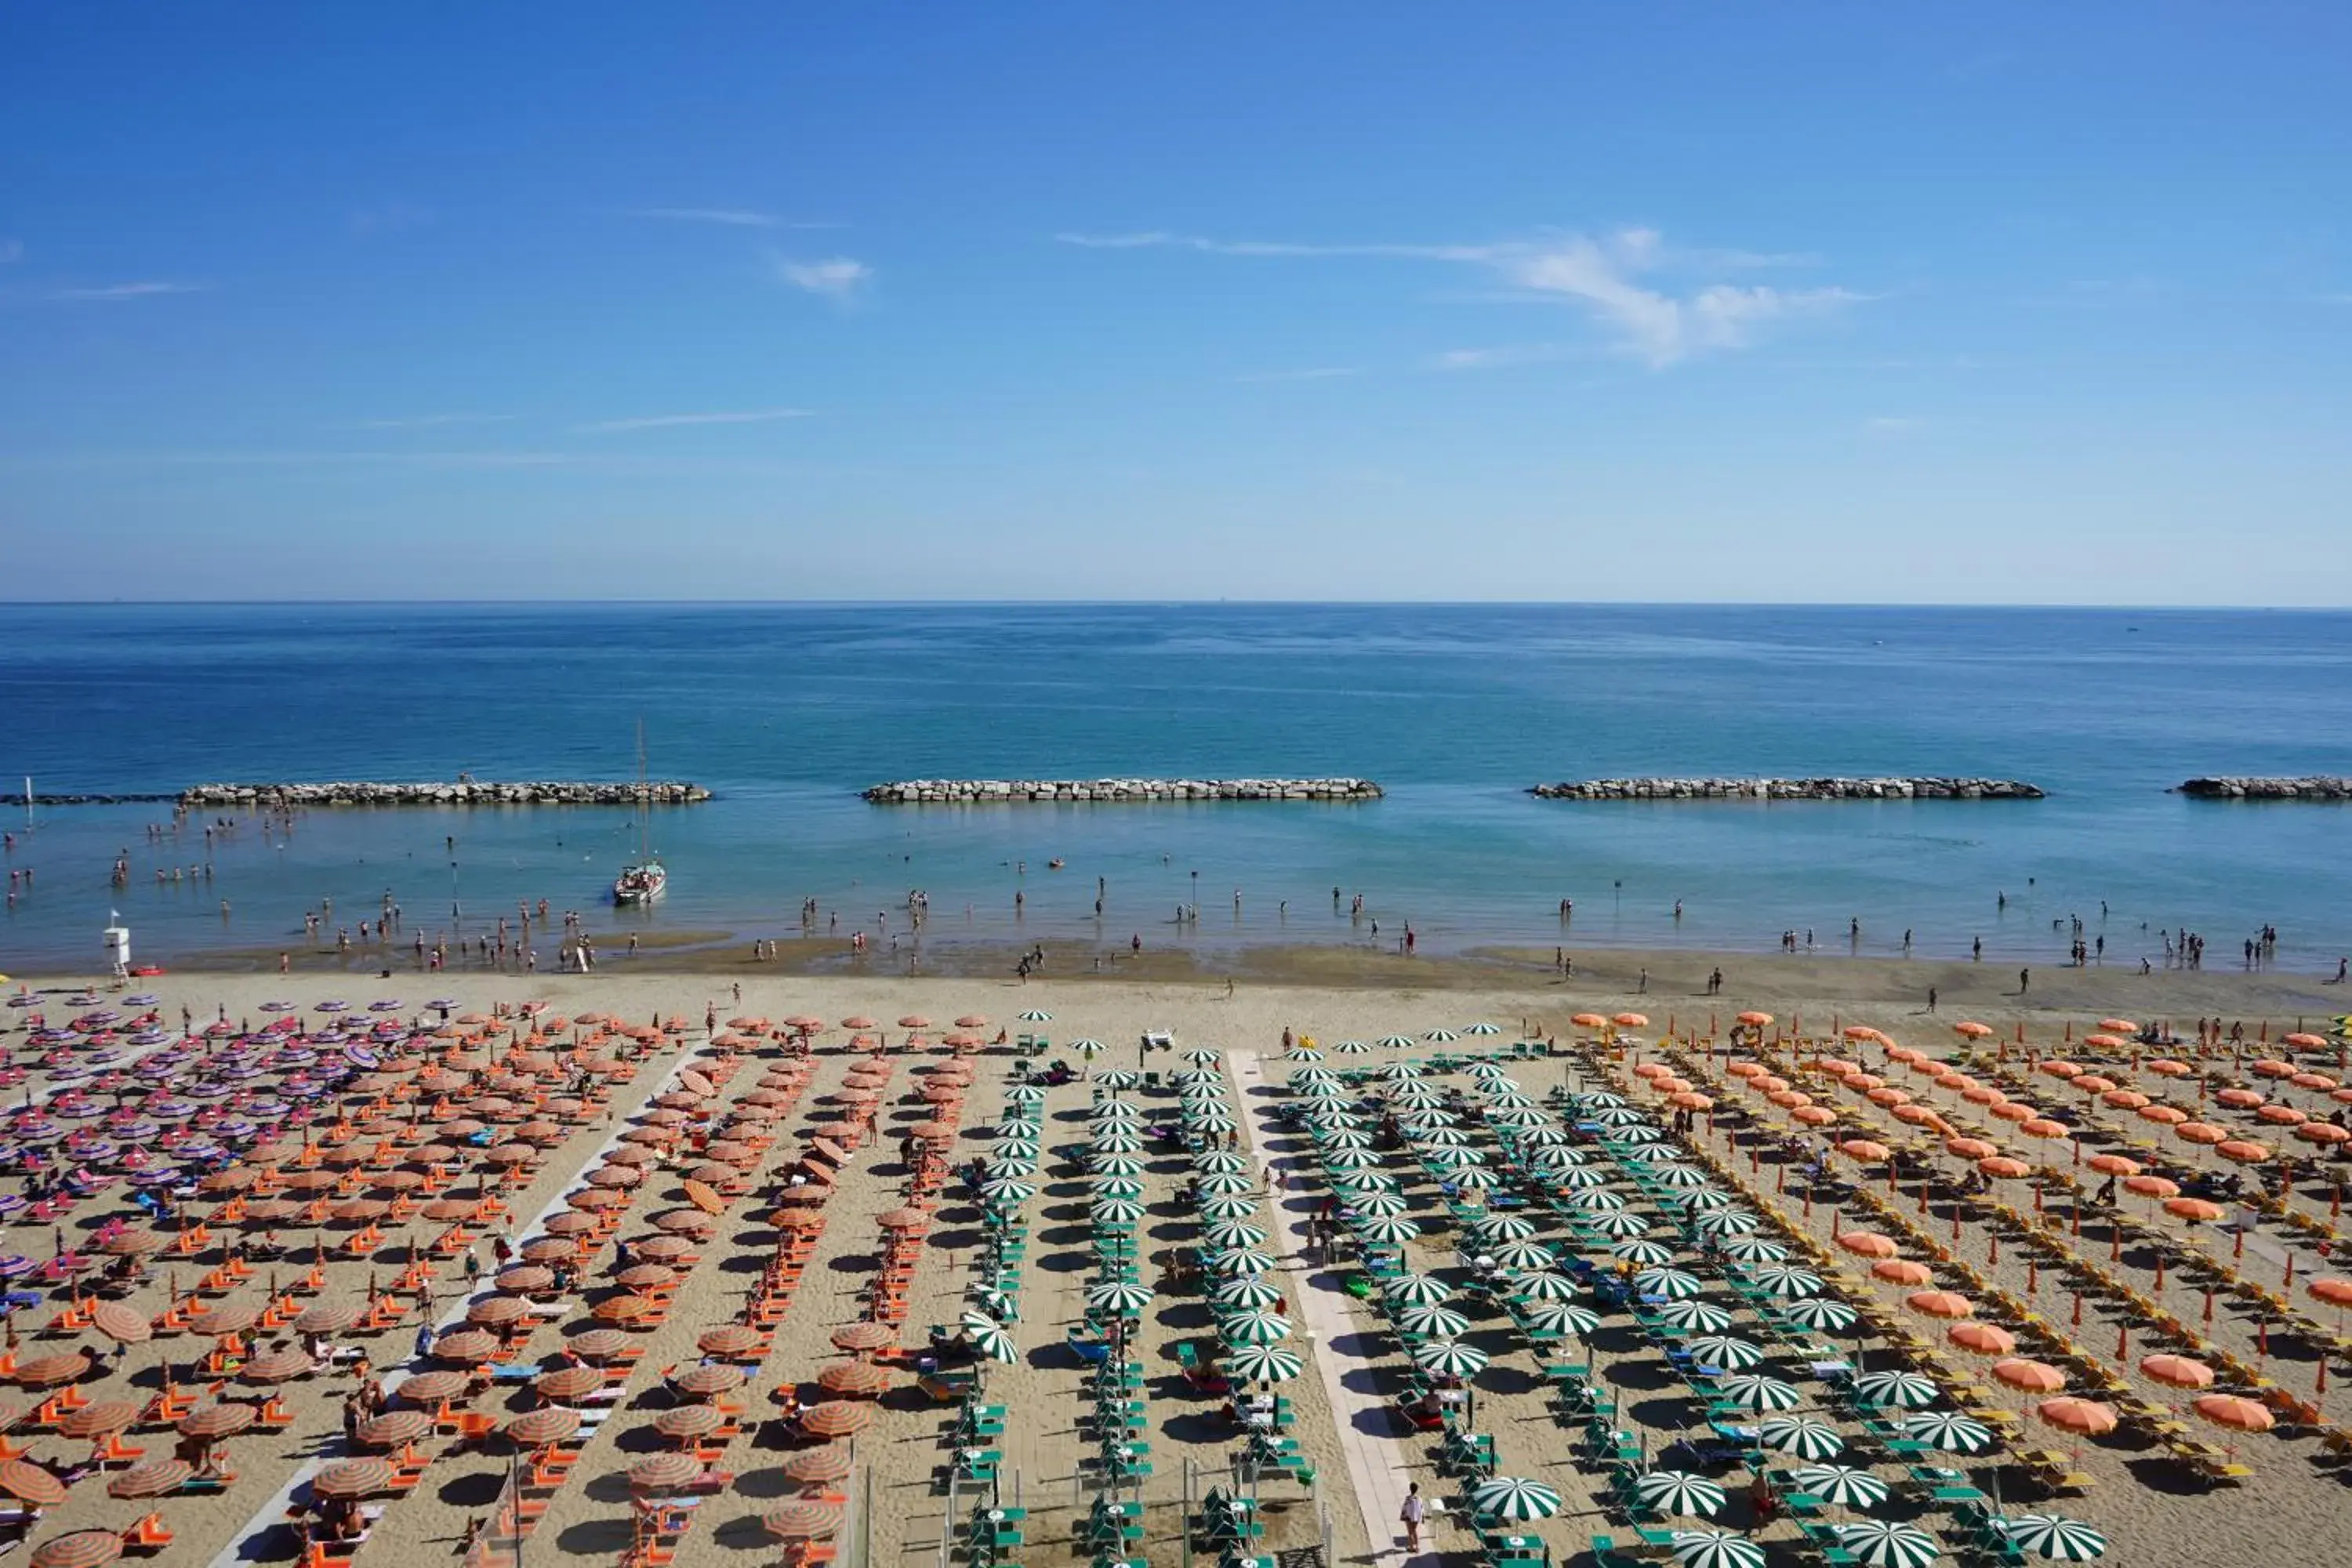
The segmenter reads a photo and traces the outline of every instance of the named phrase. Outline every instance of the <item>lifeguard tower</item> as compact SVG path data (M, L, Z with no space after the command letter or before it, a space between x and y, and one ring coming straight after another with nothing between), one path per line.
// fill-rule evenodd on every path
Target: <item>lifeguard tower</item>
M121 921L119 911L110 910L110 918L113 922L103 932L104 948L113 979L119 983L127 983L131 966L131 932Z

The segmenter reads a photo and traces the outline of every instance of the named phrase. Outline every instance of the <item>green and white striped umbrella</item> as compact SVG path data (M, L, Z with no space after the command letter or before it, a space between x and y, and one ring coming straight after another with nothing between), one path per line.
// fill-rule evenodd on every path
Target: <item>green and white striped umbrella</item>
M1610 1255L1614 1258L1644 1267L1667 1265L1676 1257L1676 1249L1658 1242L1643 1238L1633 1238L1616 1243L1610 1247Z
M1088 1037L1082 1037L1066 1042L1068 1047L1089 1058L1105 1048L1100 1040ZM1135 1077L1139 1082L1139 1074ZM1122 1077L1130 1076L1123 1073ZM1115 1085L1110 1087L1122 1087Z
M1454 1291L1442 1281L1425 1274L1409 1273L1391 1278L1381 1285L1381 1293L1385 1300L1398 1306L1421 1305L1441 1305L1452 1298Z
M1006 1137L996 1140L992 1145L991 1153L993 1158L1012 1158L1034 1159L1040 1152L1039 1141L1034 1138L1016 1138Z
M1443 1105L1443 1093L1424 1082L1416 1081L1401 1086L1391 1092L1391 1101L1393 1107L1409 1111L1423 1112L1435 1110Z
M1735 1321L1733 1314L1717 1305L1703 1300L1692 1300L1671 1302L1656 1310L1656 1318L1668 1325L1697 1332L1717 1332L1729 1328Z
M1097 1225L1129 1225L1140 1222L1147 1211L1142 1204L1132 1198L1103 1197L1094 1201L1090 1207L1090 1215Z
M1744 1536L1719 1531L1677 1531L1671 1533L1670 1549L1681 1568L1765 1568L1767 1558L1763 1550Z
M1594 1100L1608 1099L1613 1103L1597 1106L1591 1112L1591 1120L1603 1127L1621 1128L1643 1125L1649 1121L1647 1113L1629 1107L1612 1096L1593 1096Z
M1300 1376L1303 1363L1297 1354L1271 1345L1244 1344L1232 1349L1223 1358L1223 1366L1228 1375L1246 1382L1269 1384L1291 1381Z
M1143 1080L1143 1074L1129 1068L1115 1068L1107 1070L1096 1076L1096 1082L1113 1090L1123 1090L1139 1087ZM1083 1049L1085 1041L1073 1043Z
M1279 1305L1284 1299L1281 1289L1257 1278L1240 1278L1226 1280L1216 1286L1212 1294L1212 1301L1216 1308L1226 1310L1253 1310Z
M1219 1150L1211 1150L1195 1153L1190 1162L1194 1172L1202 1174L1235 1173L1245 1172L1249 1167L1245 1158L1237 1152Z
M1209 1268L1223 1278L1252 1278L1272 1271L1276 1266L1273 1259L1259 1252L1239 1249L1213 1254L1209 1260Z
M1508 1269L1532 1271L1551 1269L1557 1264L1557 1258L1552 1248L1528 1238L1518 1238L1496 1245L1491 1255L1498 1265Z
M1734 1206L1736 1201L1728 1194L1719 1191L1701 1188L1677 1192L1670 1195L1669 1202L1688 1213L1719 1210Z
M1906 1436L1942 1451L1972 1454L1982 1452L1993 1446L1996 1437L1989 1426L1967 1416L1947 1412L1927 1412L1900 1418L1898 1428Z
M982 1355L997 1363L1013 1363L1019 1360L1018 1346L1011 1334L1000 1325L990 1323L984 1327L967 1326L966 1334L971 1344Z
M1409 1212L1410 1203L1399 1194L1385 1193L1366 1194L1349 1200L1346 1207L1358 1214L1371 1217L1391 1217Z
M1023 1011L1016 1016L1020 1021L1032 1022L1051 1022L1054 1016L1048 1011L1034 1008Z
M1399 1049L1412 1048L1417 1042L1411 1037L1399 1035L1390 1035L1381 1038L1378 1043L1381 1047Z
M1420 1227L1413 1220L1401 1216L1366 1216L1352 1226L1354 1233L1363 1240L1381 1245L1400 1246L1420 1236Z
M1091 1194L1099 1197L1118 1197L1139 1199L1142 1194L1142 1184L1135 1176L1102 1175L1090 1178L1088 1185Z
M1329 1184L1337 1193L1354 1195L1375 1193L1394 1193L1397 1185L1394 1178L1381 1171L1350 1171L1332 1173Z
M1334 1126L1316 1133L1316 1142L1323 1148L1370 1148L1374 1141L1373 1134L1360 1128L1352 1126Z
M1800 1267L1774 1264L1757 1268L1748 1272L1747 1279L1757 1288L1768 1295L1784 1300L1791 1300L1821 1294L1824 1287L1824 1279L1818 1274Z
M1480 1060L1470 1064L1467 1070L1471 1075L1483 1080L1490 1081L1496 1079L1508 1079L1505 1068L1491 1061Z
M1399 1083L1419 1079L1423 1076L1423 1069L1415 1063L1409 1061L1396 1061L1384 1065L1381 1069L1381 1077L1390 1083ZM1384 1040L1380 1043L1385 1045L1390 1041Z
M1012 1315L1017 1306L1005 1292L992 1287L978 1287L971 1293L978 1307L966 1308L961 1315L960 1325L964 1331L974 1331L1000 1327L1003 1320Z
M1142 1120L1142 1109L1134 1101L1118 1098L1111 1098L1097 1101L1088 1108L1087 1117L1090 1123L1098 1127L1106 1123L1131 1123Z
M1418 1110L1414 1115L1403 1119L1402 1125L1408 1134L1433 1128L1458 1126L1462 1119L1455 1112L1439 1104Z
M1610 1151L1612 1157L1622 1162L1632 1162L1644 1164L1670 1163L1677 1156L1673 1146L1664 1143L1650 1142L1622 1146Z
M1420 1369L1433 1375L1465 1379L1474 1376L1486 1367L1490 1357L1484 1351L1448 1339L1415 1347L1411 1357Z
M1706 1186L1712 1179L1705 1173L1686 1164L1675 1163L1664 1163L1657 1166L1647 1173L1648 1179L1664 1187L1685 1189Z
M1442 1026L1427 1032L1423 1037L1427 1041L1440 1044L1454 1043L1461 1037L1456 1032Z
M1598 1329L1601 1321L1598 1314L1585 1308L1566 1301L1535 1301L1523 1308L1519 1315L1528 1327L1538 1331L1567 1333L1581 1336L1589 1334Z
M1936 1537L1912 1524L1895 1521L1870 1521L1832 1526L1839 1544L1866 1568L1926 1568L1939 1557L1942 1546Z
M1471 1134L1456 1126L1428 1126L1408 1131L1409 1139L1419 1144L1433 1147L1465 1147L1473 1142Z
M1151 1289L1136 1283L1115 1281L1092 1286L1085 1295L1089 1308L1098 1311L1108 1311L1129 1317L1137 1316L1150 1305L1155 1298Z
M1454 1338L1470 1329L1470 1321L1466 1315L1447 1306L1436 1304L1411 1304L1399 1307L1393 1311L1393 1320L1399 1329L1404 1331L1431 1338Z
M1276 1343L1289 1337L1295 1330L1286 1316L1269 1311L1255 1311L1240 1314L1226 1320L1221 1324L1221 1332L1229 1342L1246 1345Z
M1041 1102L1045 1097L1045 1092L1042 1087L1033 1084L1014 1084L1005 1087L1004 1095L1006 1100L1031 1103Z
M1374 1169L1381 1165L1383 1157L1370 1150L1349 1148L1337 1148L1324 1152L1321 1156L1322 1164L1328 1170L1342 1171L1356 1171Z
M1640 1476L1634 1482L1635 1494L1640 1500L1663 1513L1711 1516L1720 1511L1727 1500L1724 1488L1710 1479L1675 1470L1656 1470Z
M1788 1382L1764 1374L1744 1373L1724 1377L1717 1382L1715 1391L1717 1396L1743 1409L1777 1412L1793 1410L1804 1403L1803 1392Z
M1843 1451L1846 1444L1834 1426L1816 1416L1802 1415L1769 1416L1758 1424L1758 1440L1762 1447L1810 1462L1832 1459Z
M1502 1105L1489 1111L1487 1119L1493 1124L1505 1127L1531 1127L1544 1125L1549 1120L1546 1113L1530 1106L1517 1106Z
M1727 1238L1718 1248L1726 1258L1736 1263L1749 1265L1783 1262L1790 1254L1787 1245L1759 1237L1748 1236Z
M1867 1509L1885 1502L1892 1493L1888 1484L1866 1469L1834 1463L1817 1463L1797 1468L1789 1476L1798 1488L1833 1507Z
M1187 1127L1197 1131L1215 1133L1226 1132L1237 1129L1238 1123L1230 1113L1220 1108L1197 1113L1182 1113L1182 1120Z
M1733 1370L1742 1370L1759 1365L1765 1358L1762 1348L1750 1341L1726 1335L1696 1336L1685 1342L1682 1347L1703 1365Z
M1286 1059L1301 1063L1287 1074L1287 1081L1294 1089L1312 1085L1338 1086L1339 1079L1337 1073L1319 1065L1319 1053L1309 1054L1307 1050L1293 1050Z
M1592 1185L1571 1193L1567 1201L1570 1207L1587 1214L1621 1211L1626 1206L1626 1201L1620 1194Z
M1202 1228L1202 1237L1212 1246L1220 1249L1253 1247L1264 1242L1269 1234L1263 1226L1239 1219L1212 1221Z
M1108 1168L1105 1157L1126 1160L1134 1164L1136 1169L1119 1173L1138 1173L1142 1167L1131 1158L1140 1153L1144 1145L1139 1136L1130 1131L1118 1129L1097 1132L1089 1139L1088 1152L1098 1157L1091 1162L1093 1170L1101 1173Z
M1240 1173L1220 1173L1200 1177L1197 1189L1206 1195L1238 1194L1254 1192L1255 1184L1247 1176Z
M1597 1110L1624 1107L1625 1101L1622 1097L1612 1092L1603 1091L1585 1091L1572 1096L1572 1102L1580 1108L1588 1110Z
M1420 1149L1419 1155L1423 1165L1442 1179L1446 1179L1453 1171L1462 1167L1477 1165L1483 1163L1483 1155L1472 1148L1455 1145L1433 1145Z
M1174 1076L1181 1092L1187 1092L1204 1088L1222 1091L1225 1079L1221 1070L1204 1066L1190 1068Z
M1258 1212L1258 1204L1255 1198L1237 1194L1221 1194L1202 1199L1199 1210L1206 1219L1232 1219L1251 1217Z
M1579 1300L1583 1294L1582 1287L1567 1276L1549 1269L1538 1268L1511 1274L1507 1278L1506 1289L1517 1300L1530 1301L1552 1301Z
M1490 1241L1503 1241L1531 1238L1539 1228L1535 1222L1518 1215L1489 1213L1478 1215L1468 1226L1482 1237Z
M1527 1478L1498 1476L1479 1482L1473 1489L1470 1500L1475 1511L1481 1516L1510 1521L1530 1521L1558 1515L1563 1505L1561 1493L1549 1486Z
M1605 1187L1612 1178L1605 1171L1562 1158L1553 1158L1536 1163L1547 1181L1557 1188L1575 1193L1596 1190ZM1572 1151L1562 1149L1543 1152L1549 1156L1566 1156L1571 1154Z
M1352 1039L1344 1039L1335 1043L1330 1048L1334 1054L1349 1055L1359 1055L1370 1053L1372 1047L1363 1041Z
M1324 1053L1319 1049L1312 1047L1295 1047L1286 1055L1285 1059L1289 1061L1306 1063L1320 1063L1324 1058Z
M1917 1373L1895 1371L1867 1373L1854 1379L1853 1389L1857 1404L1878 1408L1924 1409L1940 1398L1940 1390L1934 1380Z
M2108 1539L2101 1532L2081 1522L2063 1516L2030 1514L1991 1521L2020 1549L2056 1562L2085 1562L2103 1556L2108 1549Z
M1826 1298L1817 1298L1789 1302L1778 1309L1781 1316L1801 1327L1822 1331L1839 1331L1850 1327L1858 1320L1858 1311L1848 1304Z
M1545 1124L1530 1126L1517 1135L1517 1140L1522 1145L1538 1148L1561 1147L1567 1145L1571 1135L1554 1125Z
M1669 1300L1686 1300L1703 1294L1706 1289L1706 1281L1687 1271L1667 1268L1654 1268L1638 1270L1632 1278L1633 1288L1642 1295L1660 1297Z
M1012 1178L991 1178L982 1188L982 1195L992 1202L1013 1204L1025 1202L1035 1195L1037 1189L1034 1184Z
M1087 1161L1091 1173L1099 1175L1133 1176L1142 1174L1144 1168L1143 1162L1131 1151L1109 1149L1096 1153ZM1134 1140L1117 1140L1120 1142L1132 1142Z
M1488 1022L1481 1020L1465 1026L1461 1033L1470 1036L1486 1037L1496 1036L1502 1033L1499 1027Z
M1221 1061L1221 1053L1214 1049L1204 1047L1192 1047L1182 1053L1181 1059L1195 1067L1210 1067Z
M1466 1164L1449 1173L1445 1178L1447 1184L1461 1191L1486 1191L1495 1189L1502 1185L1502 1179L1490 1170L1476 1164Z
M1757 1230L1760 1224L1759 1217L1751 1212L1738 1209L1724 1209L1697 1214L1691 1222L1694 1228L1703 1233L1722 1237L1748 1235Z

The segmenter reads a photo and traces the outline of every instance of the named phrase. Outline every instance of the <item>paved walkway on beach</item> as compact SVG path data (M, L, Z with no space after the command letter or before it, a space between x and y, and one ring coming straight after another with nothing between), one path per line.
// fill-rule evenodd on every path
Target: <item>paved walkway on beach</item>
M235 1568L262 1560L270 1533L284 1522L295 1494L329 1464L357 1456L338 1435L328 1441L324 1451L298 1468L281 1488L271 1496L212 1561L208 1568ZM709 1047L684 1050L626 1117L616 1117L612 1133L578 1163L571 1178L528 1223L511 1229L517 1246L542 1232L548 1219L565 1207L568 1196L586 1185L586 1173L601 1165L621 1143L625 1134L639 1124L635 1116L672 1086L678 1075ZM436 1339L461 1325L475 1297L496 1293L489 1275L485 1275L478 1291L458 1290L448 1309L433 1323ZM408 1377L427 1368L425 1358L413 1358L383 1373L382 1381L387 1392L394 1392Z
M1375 1359L1366 1332L1352 1321L1340 1270L1311 1267L1306 1232L1312 1203L1291 1204L1291 1190L1304 1185L1311 1174L1302 1155L1273 1152L1274 1140L1284 1135L1272 1123L1273 1102L1257 1091L1265 1084L1258 1058L1240 1054L1230 1060L1231 1074L1240 1100L1244 1128L1260 1167L1288 1177L1288 1187L1269 1191L1284 1246L1281 1256L1290 1291L1305 1321L1305 1334L1329 1401L1354 1496L1375 1556L1398 1554L1408 1563L1436 1563L1437 1517L1433 1511L1424 1525L1421 1552L1405 1558L1399 1516L1411 1483L1403 1446L1395 1434L1398 1421L1388 1401L1373 1390L1370 1377L1358 1378L1362 1389L1349 1386L1347 1373L1370 1370Z

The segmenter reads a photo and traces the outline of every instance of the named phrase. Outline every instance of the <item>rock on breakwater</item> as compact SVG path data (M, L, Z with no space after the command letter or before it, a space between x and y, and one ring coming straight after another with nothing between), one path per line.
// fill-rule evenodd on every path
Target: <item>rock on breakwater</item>
M645 784L569 781L489 782L464 778L453 783L383 783L352 782L200 784L181 793L177 804L193 808L232 807L326 807L542 805L633 805L643 800L657 805L687 805L710 799L710 791L689 782L658 781Z
M1532 786L1528 793L1542 798L1588 801L1669 800L1830 801L1908 799L1997 800L2041 799L2045 792L2027 782L1985 778L1936 777L1826 778L1806 779L1645 778L1570 781Z
M1081 780L915 780L880 784L861 792L867 802L887 805L940 804L966 805L1043 802L1276 801L1297 800L1354 802L1380 799L1384 793L1379 784L1356 777L1199 780L1136 778Z
M2224 800L2352 803L2352 777L2315 775L2304 777L2201 777L2186 780L2175 792L2193 798Z

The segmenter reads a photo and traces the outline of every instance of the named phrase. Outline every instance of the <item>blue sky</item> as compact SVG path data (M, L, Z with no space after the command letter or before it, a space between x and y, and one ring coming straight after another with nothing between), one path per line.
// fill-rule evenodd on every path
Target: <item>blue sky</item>
M2344 604L2352 595L2352 7L2042 4L1950 5L1055 7L541 6L19 8L0 59L0 567L5 597L1394 598Z

